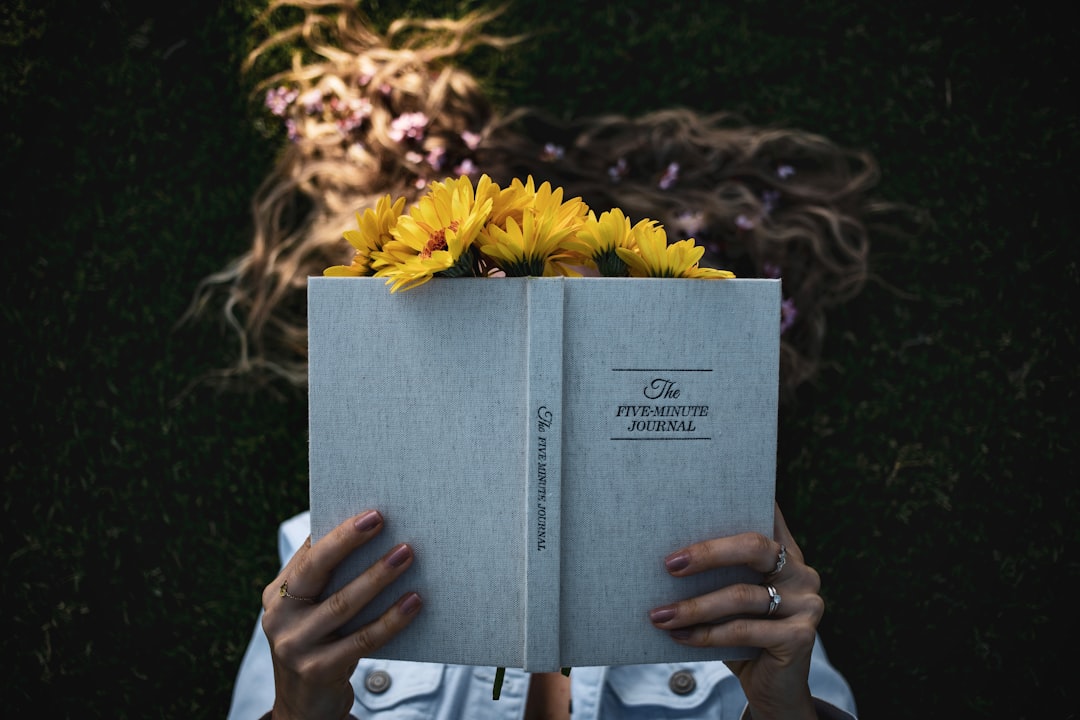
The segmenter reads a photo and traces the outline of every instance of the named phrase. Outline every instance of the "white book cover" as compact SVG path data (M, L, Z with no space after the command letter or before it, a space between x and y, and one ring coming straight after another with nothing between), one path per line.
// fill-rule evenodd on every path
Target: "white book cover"
M398 542L410 542L417 556L412 567L349 627L372 620L410 588L422 594L425 606L410 626L377 654L382 658L523 668L535 672L583 666L747 658L753 650L692 648L679 645L649 623L648 610L735 582L760 582L760 576L741 568L676 579L664 570L663 557L694 542L748 531L773 532L781 286L778 280L543 278L438 279L393 295L382 279L314 277L308 283L309 347L310 492L313 541L361 510L376 508L387 518L384 532L340 567L328 593L357 575Z

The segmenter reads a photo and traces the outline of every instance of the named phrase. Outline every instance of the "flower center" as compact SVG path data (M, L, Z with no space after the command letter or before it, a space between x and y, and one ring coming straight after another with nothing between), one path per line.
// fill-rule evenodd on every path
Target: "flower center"
M433 253L447 248L446 237L446 229L456 232L459 225L459 221L455 220L450 222L447 228L443 228L430 234L429 240L418 256L424 259L430 258Z

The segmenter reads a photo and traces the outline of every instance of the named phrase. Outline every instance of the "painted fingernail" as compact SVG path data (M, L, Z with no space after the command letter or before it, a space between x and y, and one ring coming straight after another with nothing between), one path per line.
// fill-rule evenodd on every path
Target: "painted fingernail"
M664 623L674 618L676 614L676 609L670 606L653 609L649 614L650 620L655 623Z
M688 552L684 551L679 551L668 556L664 562L666 567L669 572L676 572L685 569L690 563L690 556Z
M405 597L400 603L399 608L403 614L410 615L417 611L422 606L422 600L418 593L412 592Z
M692 634L692 631L688 629L678 629L669 631L669 636L676 640L686 640L690 638Z
M405 563L412 555L412 551L408 545L402 544L395 548L387 557L387 563L392 567L398 567Z
M380 514L377 511L371 510L364 513L356 519L354 526L357 531L364 532L373 529L380 523L382 519Z

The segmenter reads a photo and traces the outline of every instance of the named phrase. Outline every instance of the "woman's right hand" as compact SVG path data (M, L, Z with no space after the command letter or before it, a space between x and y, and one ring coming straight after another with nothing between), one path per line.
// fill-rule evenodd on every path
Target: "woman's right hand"
M383 518L377 511L369 510L344 522L317 543L311 544L310 536L263 593L263 625L272 653L276 697L272 715L275 720L298 719L340 719L348 716L354 700L350 679L360 659L372 653L400 632L413 620L422 603L416 592L408 592L380 617L350 634L342 636L337 632L412 564L413 554L408 544L397 545L356 579L322 601L315 600L326 587L332 572L351 552L377 535L383 529Z

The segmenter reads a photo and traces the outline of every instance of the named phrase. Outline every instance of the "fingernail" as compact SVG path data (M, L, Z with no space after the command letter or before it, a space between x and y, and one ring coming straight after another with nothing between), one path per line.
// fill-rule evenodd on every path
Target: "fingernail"
M670 606L653 609L649 614L650 620L655 623L664 623L674 618L676 614L676 609Z
M685 640L690 638L692 634L692 631L688 629L678 629L669 631L669 636L676 640Z
M405 563L410 558L412 554L410 547L408 545L402 544L393 550L387 557L387 563L392 567L398 567Z
M403 614L410 615L417 611L422 606L422 600L417 592L412 592L405 597L400 603L399 608Z
M679 551L668 556L664 562L666 567L669 572L676 572L685 569L690 563L690 556L688 552L684 551Z
M362 532L370 530L376 527L382 520L381 516L377 511L371 510L364 513L356 519L354 526L358 531Z

